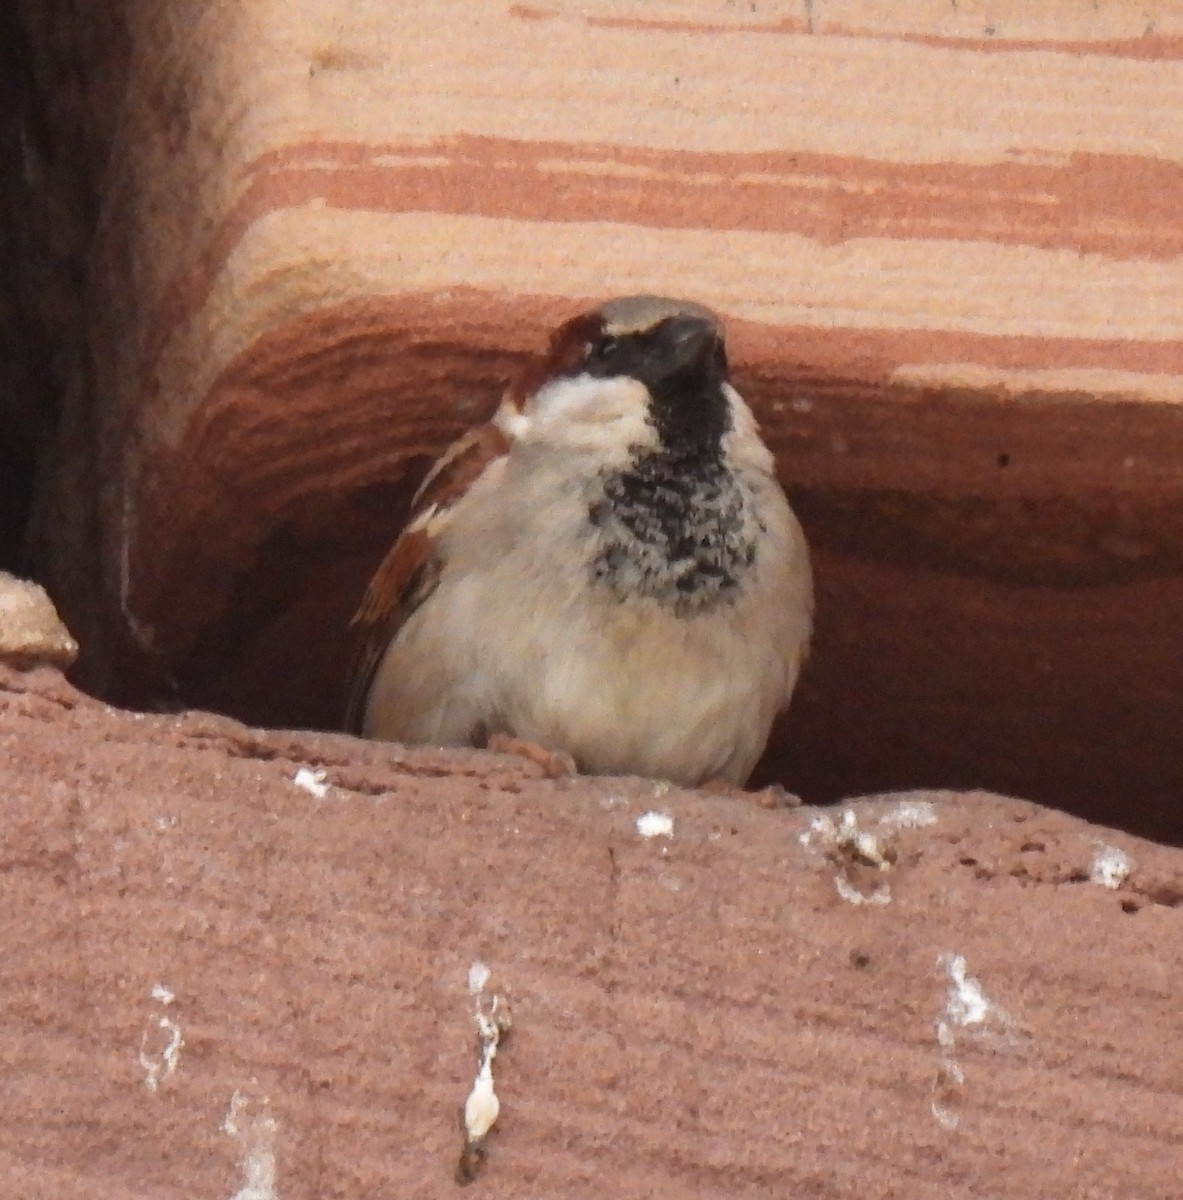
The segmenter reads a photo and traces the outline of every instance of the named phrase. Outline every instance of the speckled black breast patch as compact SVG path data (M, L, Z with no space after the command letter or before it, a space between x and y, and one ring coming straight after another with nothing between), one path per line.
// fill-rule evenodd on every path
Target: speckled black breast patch
M759 525L747 512L744 492L734 475L723 467L716 456L663 450L640 453L628 469L601 477L602 492L589 505L589 520L600 536L590 567L596 583L610 588L620 601L640 596L652 598L686 616L735 601L757 557L753 529Z

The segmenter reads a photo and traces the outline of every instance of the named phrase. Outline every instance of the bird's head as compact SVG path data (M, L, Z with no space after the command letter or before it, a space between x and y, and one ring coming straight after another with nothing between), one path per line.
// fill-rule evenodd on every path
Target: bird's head
M642 448L677 452L687 448L717 452L722 439L734 426L733 409L738 398L730 386L724 339L717 317L708 309L692 302L643 295L612 300L565 322L552 335L546 355L528 368L508 393L496 420L511 440L598 452Z

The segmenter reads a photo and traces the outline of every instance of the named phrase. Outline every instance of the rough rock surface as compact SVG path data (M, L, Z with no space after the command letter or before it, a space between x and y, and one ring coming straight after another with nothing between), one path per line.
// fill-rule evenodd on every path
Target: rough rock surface
M80 695L47 667L24 675L0 667L0 943L0 1169L9 1195L102 1200L201 1197L277 1200L450 1195L461 1142L457 1116L476 1069L472 964L487 964L490 989L509 993L516 1023L494 1064L501 1111L476 1188L483 1197L815 1197L1178 1200L1183 1126L1183 853L989 793L913 793L850 803L861 842L836 810L777 810L628 779L540 780L523 762L479 754L411 753L331 735L260 732L211 715L144 716L116 710ZM651 810L673 817L670 836L641 837L636 821Z
M1183 842L1183 665L1176 614L1183 611L1183 484L1176 451L1183 433L1183 214L1174 200L1183 184L1183 22L1174 4L1059 5L687 0L507 3L478 0L392 7L388 1L122 0L103 37L66 36L85 16L66 0L22 0L35 49L72 58L43 73L45 96L75 98L67 119L51 109L51 134L94 111L84 162L99 162L94 238L82 267L87 322L36 512L35 563L84 648L75 676L87 689L137 704L177 697L259 722L328 726L337 717L343 625L426 462L464 425L491 408L506 377L556 321L590 299L642 289L689 294L727 317L739 384L759 412L816 551L820 616L813 663L766 767L811 799L922 782L1010 790Z

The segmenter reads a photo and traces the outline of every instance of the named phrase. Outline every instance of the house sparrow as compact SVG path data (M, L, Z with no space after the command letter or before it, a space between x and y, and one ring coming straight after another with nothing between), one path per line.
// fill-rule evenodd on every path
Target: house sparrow
M411 519L373 578L353 622L361 639L352 677L347 726L369 738L480 747L499 735L570 755L579 770L595 774L638 774L693 786L705 782L743 786L764 749L774 717L789 701L809 640L812 609L811 575L804 535L778 483L751 411L730 384L722 331L713 312L690 302L639 295L611 301L564 323L551 337L548 354L510 387L493 419L456 442L435 464L416 495Z

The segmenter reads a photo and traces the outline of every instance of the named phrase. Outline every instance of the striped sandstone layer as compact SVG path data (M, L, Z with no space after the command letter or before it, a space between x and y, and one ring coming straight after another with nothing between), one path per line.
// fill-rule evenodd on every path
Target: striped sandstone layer
M451 436L493 406L504 380L554 323L589 300L642 289L690 295L726 315L739 385L757 409L817 553L820 622L812 667L767 768L810 799L907 784L992 785L1182 839L1183 662L1176 653L1183 596L1183 209L1183 19L1165 6L1114 4L1086 17L1073 5L824 4L626 3L335 5L304 2L206 5L197 17L171 5L127 3L131 56L92 266L95 287L88 381L77 389L59 438L57 477L37 514L42 564L83 651L76 678L103 693L141 704L170 692L259 722L329 724L337 710L342 626L419 473Z

